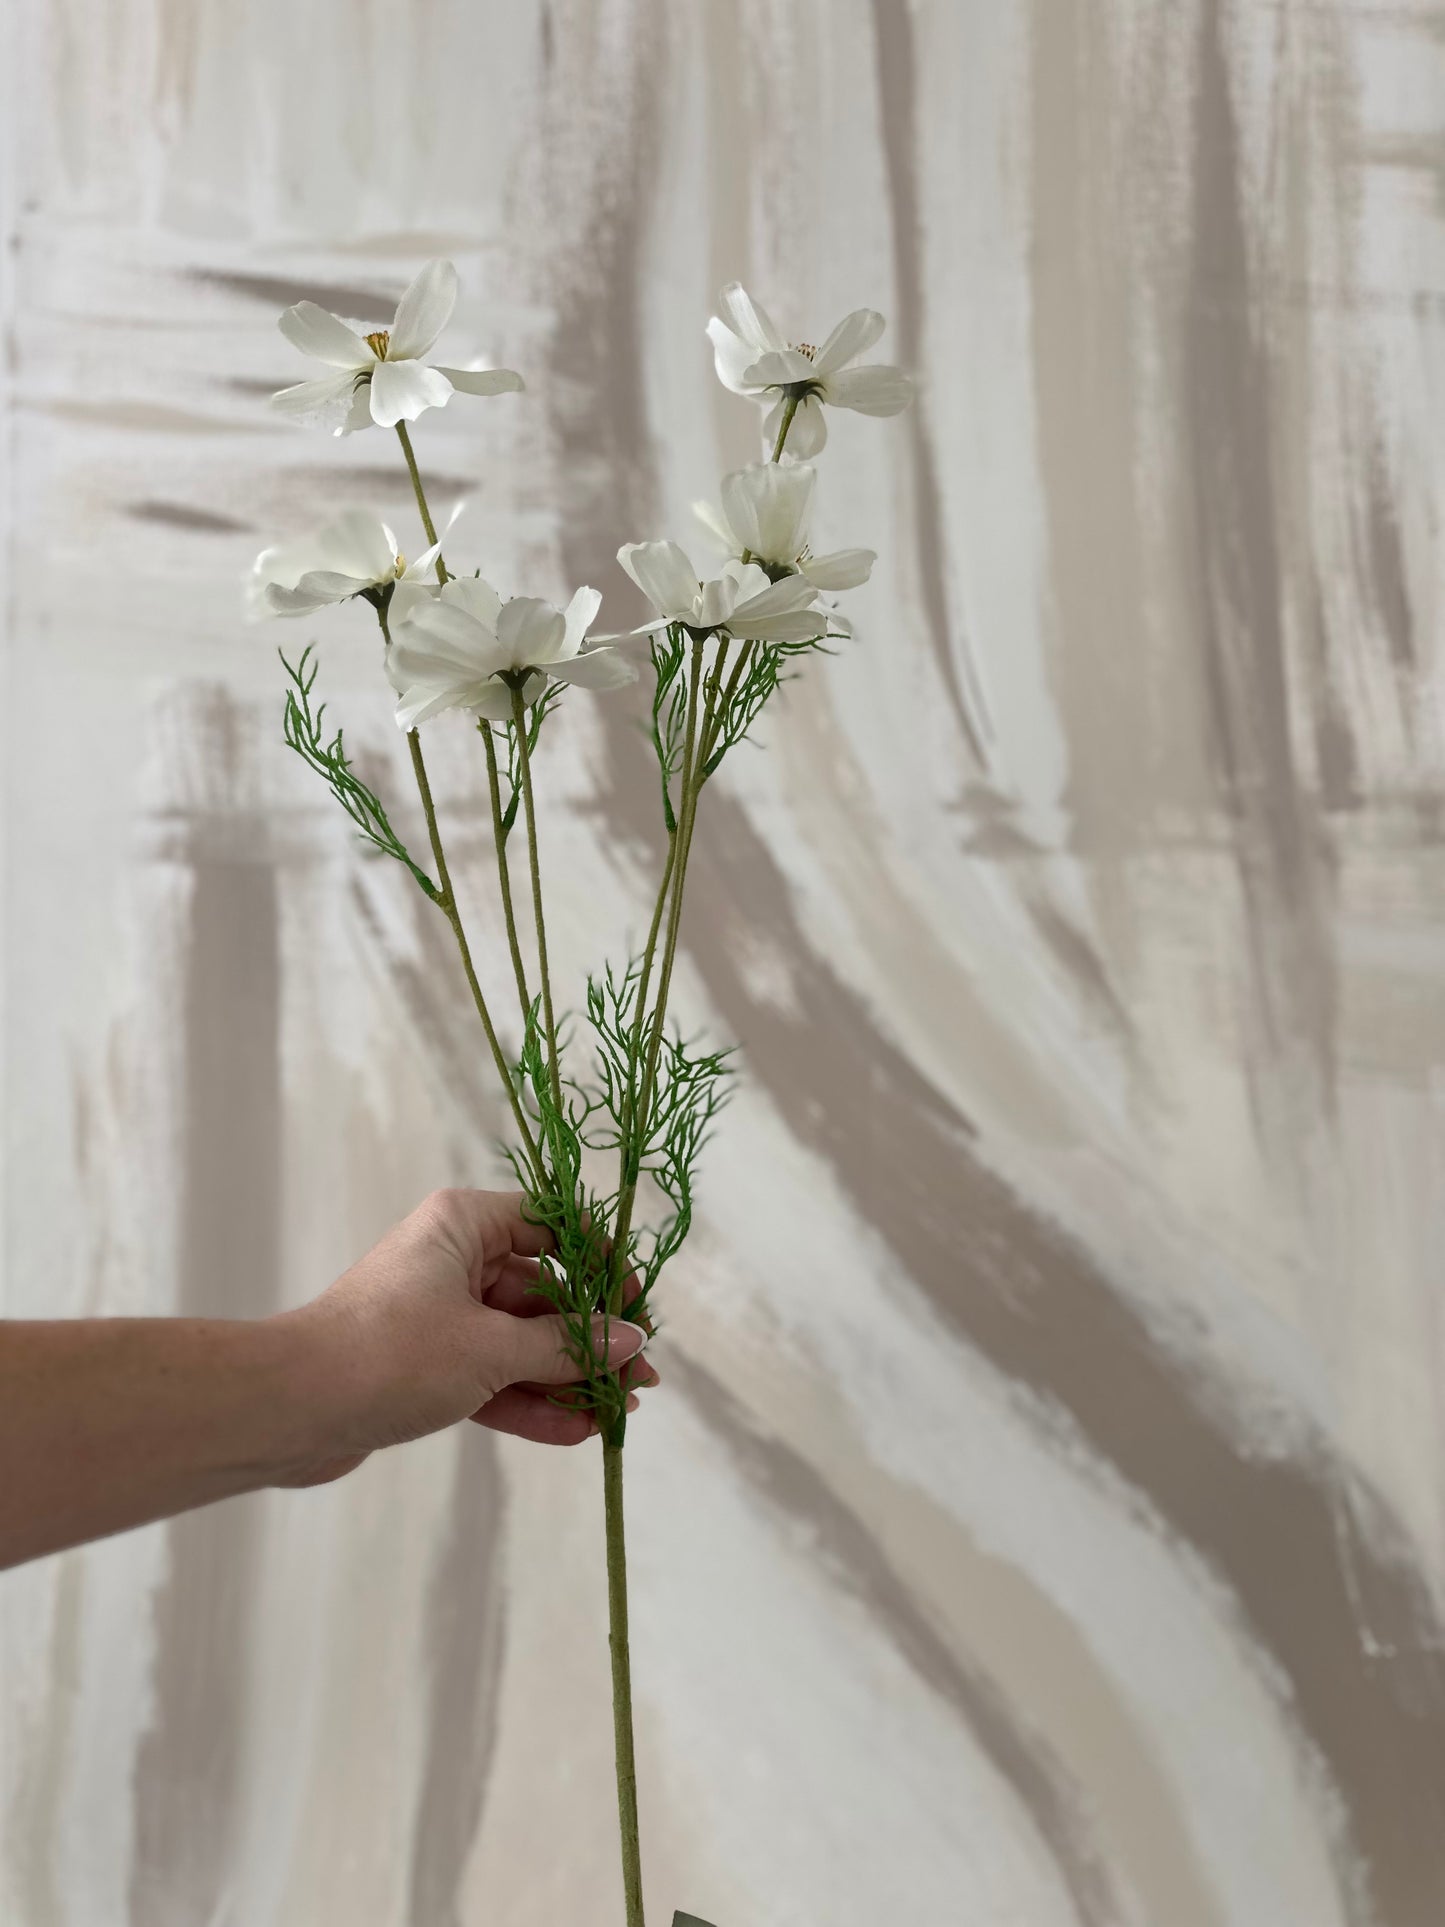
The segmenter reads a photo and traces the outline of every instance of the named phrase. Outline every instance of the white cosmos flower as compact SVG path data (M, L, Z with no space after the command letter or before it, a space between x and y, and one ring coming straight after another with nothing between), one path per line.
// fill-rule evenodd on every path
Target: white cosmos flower
M537 598L519 597L504 601L493 586L479 577L451 579L433 596L412 600L400 622L393 624L386 671L400 698L396 714L398 725L407 731L448 708L461 708L495 721L512 716L512 684L504 678L523 674L522 700L532 704L552 679L594 689L610 689L635 680L637 670L614 649L598 645L581 653L582 643L601 603L600 593L589 587L578 588L564 612Z
M278 326L292 345L338 372L283 389L271 397L274 407L297 421L322 423L338 435L375 424L388 427L418 418L427 408L444 405L455 390L482 396L523 389L522 377L507 369L472 370L427 365L422 359L449 321L457 299L458 277L452 262L438 259L425 266L400 299L390 328L366 332L364 324L350 324L311 301L303 301L283 311Z
M714 633L745 639L803 642L821 637L827 628L827 613L816 607L817 588L803 576L791 573L774 583L759 564L729 560L716 578L702 582L686 553L673 541L625 544L618 552L618 561L656 609L660 618L633 633L643 634L680 622L696 637Z
M442 544L438 541L409 563L400 554L394 533L380 517L363 508L345 511L313 534L262 551L253 565L247 593L248 613L254 617L302 615L389 584L417 584L434 562Z
M814 557L808 549L808 537L817 470L805 463L760 462L727 474L720 484L721 507L701 501L695 505L696 516L734 558L757 561L772 577L782 571L797 571L819 590L834 591L856 587L867 581L877 552L857 547Z
M875 416L892 416L908 405L913 393L913 381L902 369L889 365L850 366L885 330L883 315L861 308L842 319L819 349L807 343L789 344L766 313L736 281L722 290L721 302L732 318L732 325L714 316L708 323L718 377L733 391L772 405L763 428L770 445L775 442L787 399L799 398L786 446L799 459L818 454L828 438L823 403Z

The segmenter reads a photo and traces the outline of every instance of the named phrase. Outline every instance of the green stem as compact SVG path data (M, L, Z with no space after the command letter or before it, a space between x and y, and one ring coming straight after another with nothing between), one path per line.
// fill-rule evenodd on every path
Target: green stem
M785 402L778 433L770 460L775 463L780 460L786 438L799 405L799 396L789 395ZM403 424L398 424L399 431L404 434Z
M517 931L506 846L506 836L501 805L498 764L494 740L489 721L481 720L479 729L484 741L500 891L506 928L523 1023L527 1022L531 1009L531 1000Z
M546 1190L545 1168L538 1145L525 1114L475 970L445 858L438 821L417 731L407 732L412 762L441 886L439 904L452 927L465 973L501 1082L506 1092L539 1190ZM406 424L400 420L395 426L411 480L420 516L430 544L438 540ZM504 906L516 966L520 971L509 891L504 886ZM437 575L443 583L450 579L440 552L436 559ZM378 610L384 637L391 643L385 610ZM524 985L522 989L524 1023L527 1008ZM488 755L493 755L488 732Z
M439 905L451 925L463 968L500 1080L509 1097L514 1118L539 1185L546 1184L540 1151L525 1115L474 966L451 880L430 785L417 730L406 733L412 764L423 807L440 885Z
M668 861L654 913L634 1021L630 1059L635 1066L645 1021L648 1029L647 1051L641 1084L635 1095L629 1090L623 1139L618 1208L613 1237L613 1258L608 1303L620 1303L640 1161L647 1134L679 928L683 891L701 778L702 759L698 752L698 697L702 676L702 641L693 640L678 825L670 840ZM658 989L653 1012L647 1017L645 999L664 903L667 919ZM705 738L711 723L712 690L703 705L702 733Z
M623 1499L623 1449L620 1443L603 1442L606 1548L617 1792L627 1927L645 1927L643 1906L630 1671L627 1580Z
M405 421L398 421L395 427L405 458L422 522L430 545L436 545L438 541L436 529L428 505L408 430ZM436 558L436 568L439 581L444 583L450 578L442 557L439 552Z
M513 726L517 745L531 878L543 1012L553 1101L560 1118L563 1110L557 1040L546 938L531 774L526 711L521 690L515 686L512 690Z

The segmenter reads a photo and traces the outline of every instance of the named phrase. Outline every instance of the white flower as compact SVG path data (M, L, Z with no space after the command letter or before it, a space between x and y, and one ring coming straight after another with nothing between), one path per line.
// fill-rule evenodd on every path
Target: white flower
M746 640L803 641L818 639L827 631L827 613L815 607L817 590L803 575L791 574L774 583L759 564L728 561L716 578L702 582L686 553L672 541L627 544L618 550L618 561L658 612L659 619L633 633L644 634L679 621L697 638L713 632Z
M339 435L375 424L388 427L418 418L427 408L444 405L455 390L483 396L523 389L522 377L507 369L475 370L430 366L421 361L451 317L459 291L456 269L450 261L436 259L425 266L400 299L390 328L366 333L364 324L352 325L308 300L284 310L278 325L291 344L339 372L286 388L272 396L273 406L299 422L318 422Z
M400 555L393 530L371 511L356 508L342 513L313 534L262 551L254 563L247 593L248 612L254 617L300 615L403 580L414 583L433 565L441 545L438 541L409 563Z
M775 442L787 400L796 397L798 403L785 446L797 457L806 458L818 453L826 443L827 429L822 403L876 416L899 414L912 398L913 380L893 365L848 366L881 336L886 322L878 312L863 308L844 317L819 349L805 343L789 345L766 313L736 281L723 289L721 298L734 326L714 316L706 328L714 346L717 375L730 390L766 402L776 397L763 429L770 444Z
M806 546L817 471L809 464L760 462L732 472L722 480L720 509L702 501L694 506L699 519L733 557L758 562L772 577L782 571L798 572L819 590L834 591L856 587L867 581L877 552L857 547L814 557Z
M393 626L393 641L387 657L387 674L401 699L396 712L398 725L408 731L447 708L462 708L495 721L512 716L512 691L520 675L523 700L530 705L552 679L594 689L610 689L635 680L636 669L612 648L596 646L581 654L581 645L601 603L600 593L589 587L578 588L564 613L543 600L524 596L504 601L492 585L475 576L449 580L436 595L413 600L401 621Z

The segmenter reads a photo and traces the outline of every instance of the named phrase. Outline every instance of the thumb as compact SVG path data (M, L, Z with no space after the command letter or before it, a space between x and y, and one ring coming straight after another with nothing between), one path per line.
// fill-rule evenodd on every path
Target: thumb
M486 1338L488 1377L498 1388L521 1381L550 1385L573 1384L585 1376L570 1344L566 1321L559 1315L516 1316L502 1311L488 1310ZM648 1341L649 1334L640 1326L617 1318L605 1319L600 1315L592 1318L594 1355L602 1356L605 1336L607 1364L615 1368L635 1356Z

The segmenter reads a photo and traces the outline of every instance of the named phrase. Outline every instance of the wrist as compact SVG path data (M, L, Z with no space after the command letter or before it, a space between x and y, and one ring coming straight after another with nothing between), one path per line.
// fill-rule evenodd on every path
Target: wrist
M346 1397L344 1366L309 1305L258 1320L249 1330L258 1391L257 1410L265 1416L256 1431L260 1457L254 1469L262 1483L269 1485L294 1485L309 1466L352 1450L350 1440L352 1402Z

